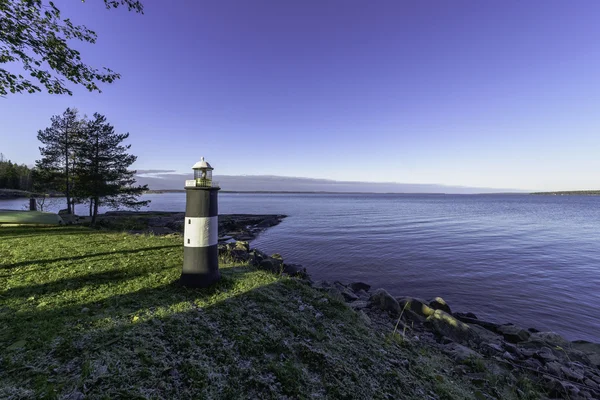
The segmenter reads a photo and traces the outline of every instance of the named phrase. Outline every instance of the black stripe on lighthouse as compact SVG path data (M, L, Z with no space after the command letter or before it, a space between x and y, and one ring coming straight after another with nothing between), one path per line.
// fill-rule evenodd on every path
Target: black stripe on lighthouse
M218 280L220 276L218 268L218 215L217 196L218 188L200 188L192 187L186 189L186 212L184 224L184 263L180 283L185 286L194 287L206 287Z

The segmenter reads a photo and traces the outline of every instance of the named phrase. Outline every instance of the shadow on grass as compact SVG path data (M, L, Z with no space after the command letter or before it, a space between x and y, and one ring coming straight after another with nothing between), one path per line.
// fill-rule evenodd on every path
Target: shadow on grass
M1 296L6 299L44 295L66 291L71 291L80 289L87 286L93 287L108 284L119 284L124 281L133 279L148 274L149 271L133 271L125 269L115 269L115 270L96 273L89 273L84 275L61 279L41 284L36 284L16 287L0 292ZM171 267L155 268L151 271L159 271ZM25 272L31 273L29 270Z
M221 269L222 280L205 290L180 287L174 279L154 287L108 297L102 300L53 309L33 309L10 315L0 312L4 332L0 336L0 347L6 348L21 338L21 348L12 348L6 354L22 353L14 362L5 357L1 366L10 374L15 386L32 387L36 397L63 395L76 391L88 397L129 398L259 398L306 397L312 393L323 392L333 398L355 398L352 394L371 398L377 388L365 384L365 379L380 376L389 365L381 365L363 356L366 349L376 355L375 345L364 338L366 328L357 323L358 316L339 302L320 302L320 296L294 280L252 282L252 274L268 274L249 267L235 267ZM33 293L36 288L31 292L13 292L8 295L23 297ZM298 301L303 294L305 308L298 309ZM396 388L402 387L400 376L395 376ZM94 278L111 280L109 276L98 274ZM345 340L331 342L338 334ZM56 284L68 285L68 279ZM27 362L37 366L29 370Z
M88 254L75 256L55 258L53 259L28 260L11 264L0 264L0 270L5 269L9 269L31 265L41 265L63 261L74 261L108 255L127 254L132 254L146 251L159 250L163 249L181 247L180 245L167 245L163 246L159 246L147 247L136 249L111 252L105 252Z

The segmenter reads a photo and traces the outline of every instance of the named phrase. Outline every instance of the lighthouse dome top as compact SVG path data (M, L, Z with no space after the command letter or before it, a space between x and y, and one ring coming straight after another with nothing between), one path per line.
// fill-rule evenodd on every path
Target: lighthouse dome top
M213 170L214 168L206 161L205 161L204 157L201 157L201 160L194 164L192 168L193 169L200 169Z

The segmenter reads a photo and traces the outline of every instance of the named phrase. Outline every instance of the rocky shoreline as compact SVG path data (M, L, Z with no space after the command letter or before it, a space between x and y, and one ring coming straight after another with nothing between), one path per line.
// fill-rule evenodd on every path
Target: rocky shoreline
M600 399L600 344L583 341L568 341L554 332L541 332L533 328L524 328L511 324L497 324L479 319L475 314L453 312L448 304L439 296L428 301L411 297L393 297L384 289L373 290L369 284L362 282L344 284L340 282L312 281L306 269L300 265L285 263L281 255L275 254L269 256L259 250L250 248L246 241L218 245L220 255L235 261L246 262L258 268L295 277L306 284L351 307L367 325L379 331L384 335L393 332L397 339L437 349L455 361L455 368L451 371L439 371L446 376L466 377L481 389L479 399L503 398L501 393L495 393L499 381L514 386L526 379L542 390L549 398L586 399Z
M133 211L111 211L98 216L97 227L105 229L125 230L133 234L149 234L160 235L183 234L185 216L185 212L169 212L151 211L147 212ZM219 223L219 242L225 242L233 240L246 241L252 240L264 230L280 223L287 216L275 214L262 215L246 214L221 214L218 219ZM89 222L90 218L60 214L64 221L68 224Z

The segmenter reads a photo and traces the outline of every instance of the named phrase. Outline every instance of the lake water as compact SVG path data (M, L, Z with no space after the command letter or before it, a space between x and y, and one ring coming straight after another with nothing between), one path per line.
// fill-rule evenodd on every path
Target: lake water
M265 231L251 245L268 253L281 253L286 261L305 265L315 280L363 281L386 289L395 296L407 295L429 299L435 296L442 296L455 311L471 311L483 319L554 331L571 340L579 339L600 342L600 197L578 196L485 195L285 194L243 194L221 193L219 197L219 213L268 213L289 215L281 224ZM185 195L181 193L144 196L152 201L150 210L184 211ZM0 208L21 208L27 200L0 201Z

